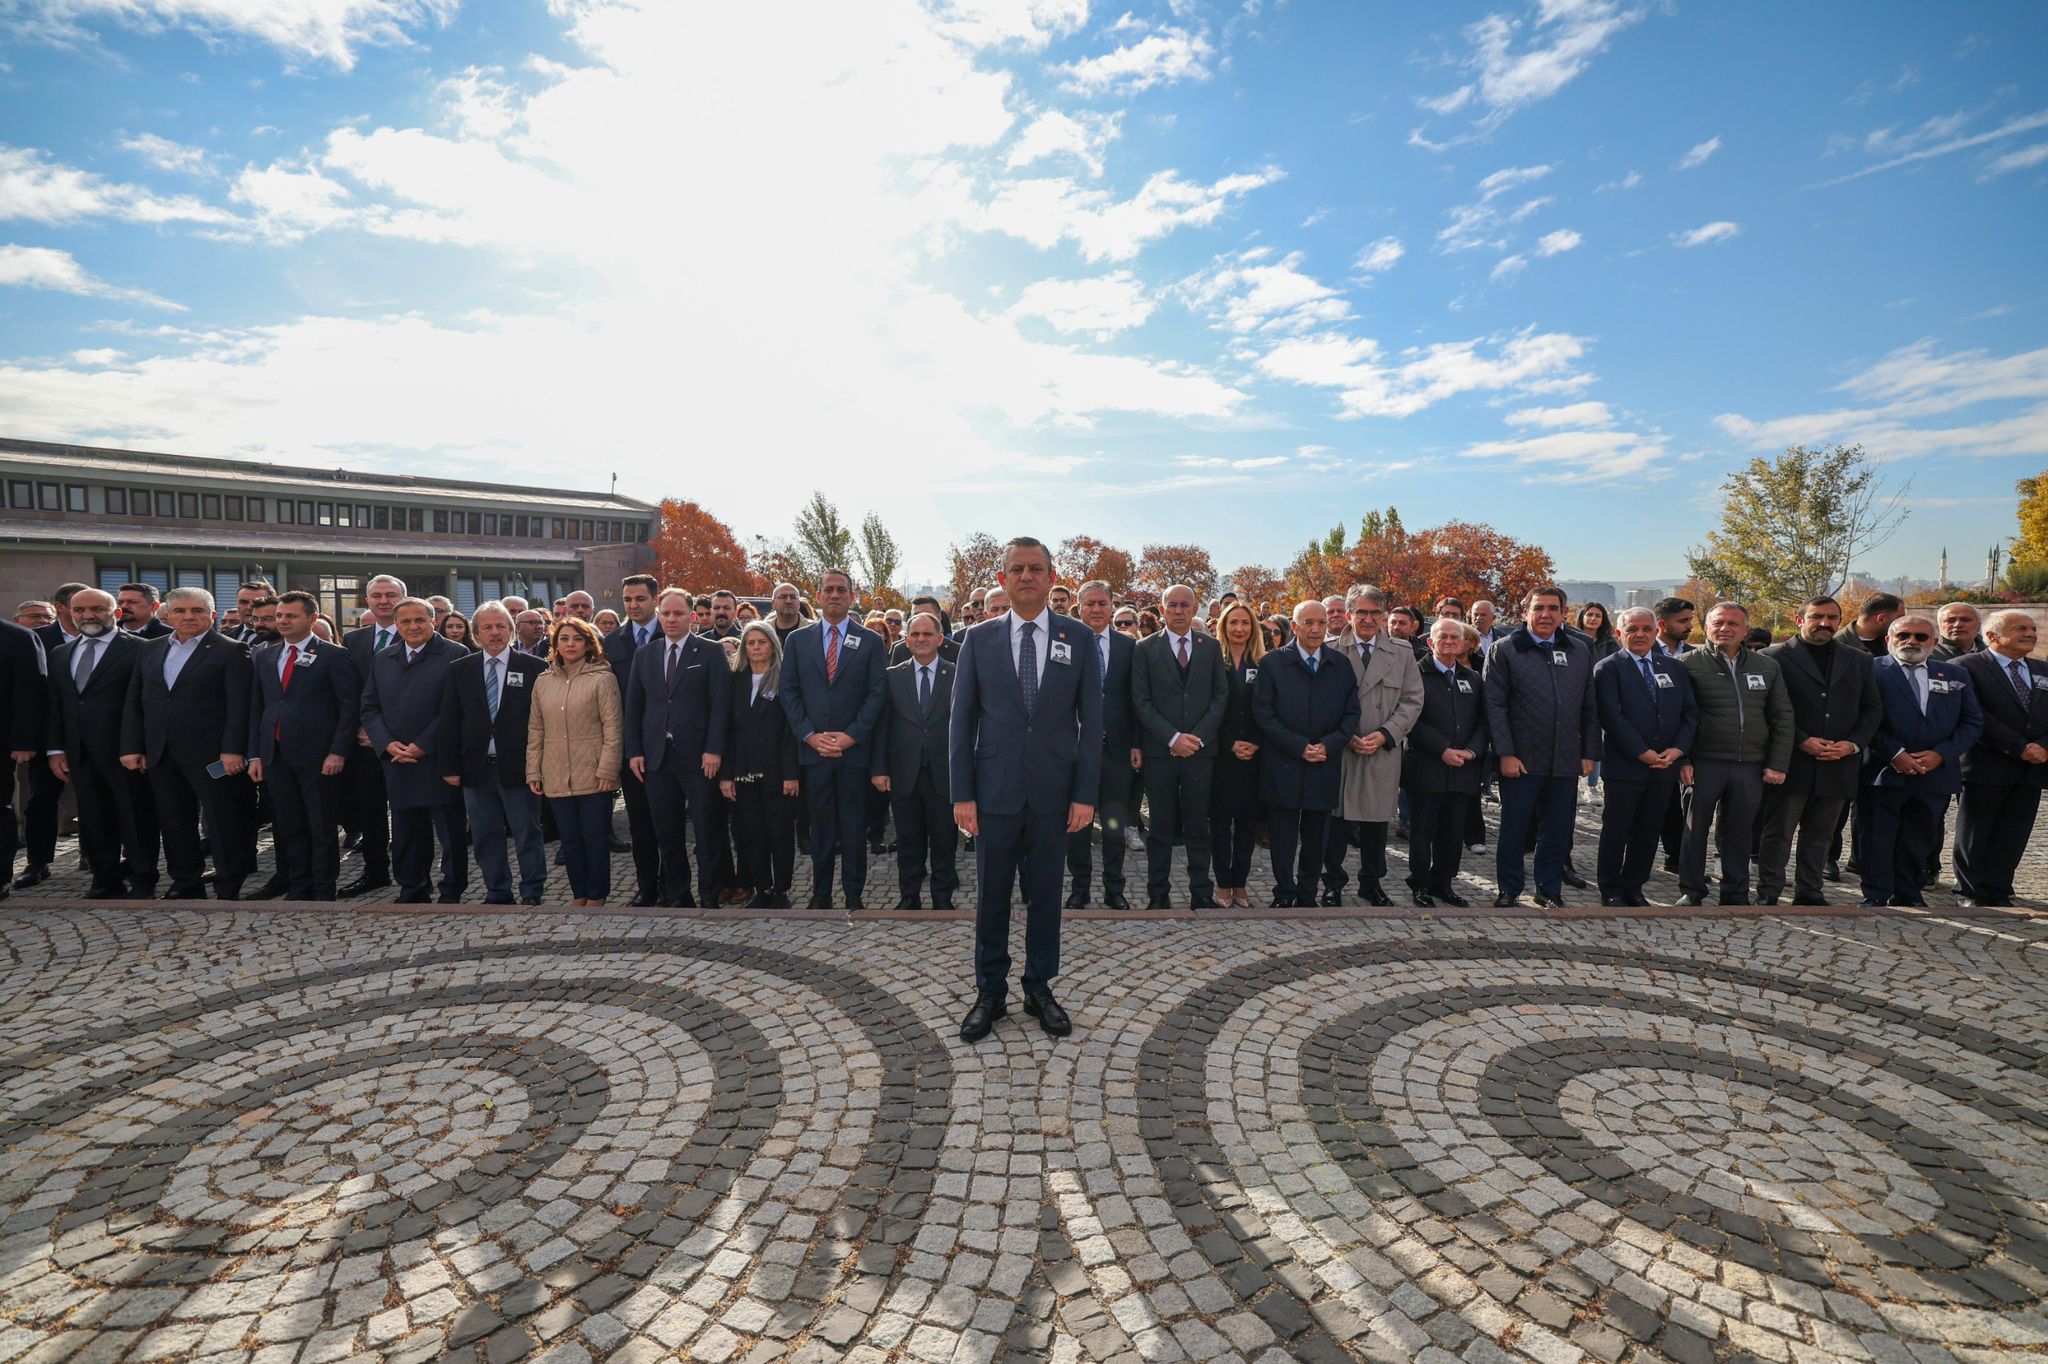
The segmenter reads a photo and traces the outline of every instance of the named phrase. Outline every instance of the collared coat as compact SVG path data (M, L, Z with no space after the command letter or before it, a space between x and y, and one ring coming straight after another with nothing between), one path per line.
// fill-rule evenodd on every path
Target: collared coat
M1360 661L1356 633L1347 630L1332 645L1349 663L1359 690L1360 714L1356 732L1360 737L1381 729L1388 737L1380 751L1369 755L1354 753L1347 747L1342 758L1342 796L1337 812L1347 821L1383 823L1395 818L1403 761L1403 746L1421 713L1423 702L1422 679L1413 650L1407 642L1382 632L1375 637L1370 669Z

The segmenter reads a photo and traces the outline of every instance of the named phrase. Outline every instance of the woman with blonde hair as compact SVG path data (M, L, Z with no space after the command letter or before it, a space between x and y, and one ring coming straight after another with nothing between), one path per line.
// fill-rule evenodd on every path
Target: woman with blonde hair
M1252 715L1252 694L1267 645L1254 612L1244 602L1235 600L1220 613L1215 634L1223 648L1227 689L1226 709L1218 733L1209 812L1216 893L1222 906L1250 907L1246 886L1255 844L1256 825L1264 816L1259 794L1259 746L1262 738Z
M722 797L734 803L739 882L751 892L747 908L787 909L795 859L795 818L799 785L798 744L777 694L783 654L780 638L770 621L754 621L745 626L739 638L729 730L719 784Z
M549 800L575 906L603 906L610 891L610 814L623 758L624 720L619 688L594 623L566 616L552 628L549 667L536 681L530 702L527 771L529 789Z

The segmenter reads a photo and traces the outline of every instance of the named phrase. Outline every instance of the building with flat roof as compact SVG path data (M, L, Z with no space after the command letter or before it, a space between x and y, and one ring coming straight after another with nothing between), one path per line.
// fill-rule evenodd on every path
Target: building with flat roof
M658 506L614 494L88 447L0 438L0 605L47 596L59 584L75 580L112 590L125 582L204 587L231 606L238 584L254 576L313 593L336 619L351 625L369 576L390 572L417 595L446 594L462 611L509 592L543 603L580 588L616 606L619 578L652 566L648 542L659 530Z

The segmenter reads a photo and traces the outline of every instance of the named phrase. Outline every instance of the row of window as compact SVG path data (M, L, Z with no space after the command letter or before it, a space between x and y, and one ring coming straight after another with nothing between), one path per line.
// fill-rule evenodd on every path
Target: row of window
M125 563L112 565L102 561L95 570L100 588L111 593L130 581L152 584L162 593L176 587L201 587L211 590L220 608L233 605L241 583L255 576L276 576L276 568L259 565L224 567L216 563L200 568ZM574 589L570 581L539 578L457 575L451 595L458 609L468 614L482 601L493 600L515 588L532 603L545 606L556 597ZM352 625L352 614L363 606L363 577L320 575L316 593L326 610ZM414 585L414 590L439 590L444 584L438 580L430 584ZM285 586L308 586L295 576L288 579Z
M472 537L548 538L586 543L645 543L649 528L641 522L441 509L431 512L432 533ZM270 500L260 496L104 487L104 513L110 516L263 523L270 512ZM423 508L276 498L274 511L276 524L423 533L428 523ZM89 512L88 486L9 479L6 493L9 507L19 510Z

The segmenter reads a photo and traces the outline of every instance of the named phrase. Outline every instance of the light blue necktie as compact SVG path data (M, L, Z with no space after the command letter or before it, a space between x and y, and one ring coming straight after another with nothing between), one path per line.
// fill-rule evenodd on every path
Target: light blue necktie
M1018 664L1019 678L1024 709L1028 715L1034 711L1039 685L1035 641L1035 622L1021 622L1022 635L1019 646Z
M493 723L498 716L500 700L500 685L499 671L501 660L491 657L487 660L486 677L486 685L487 705Z

